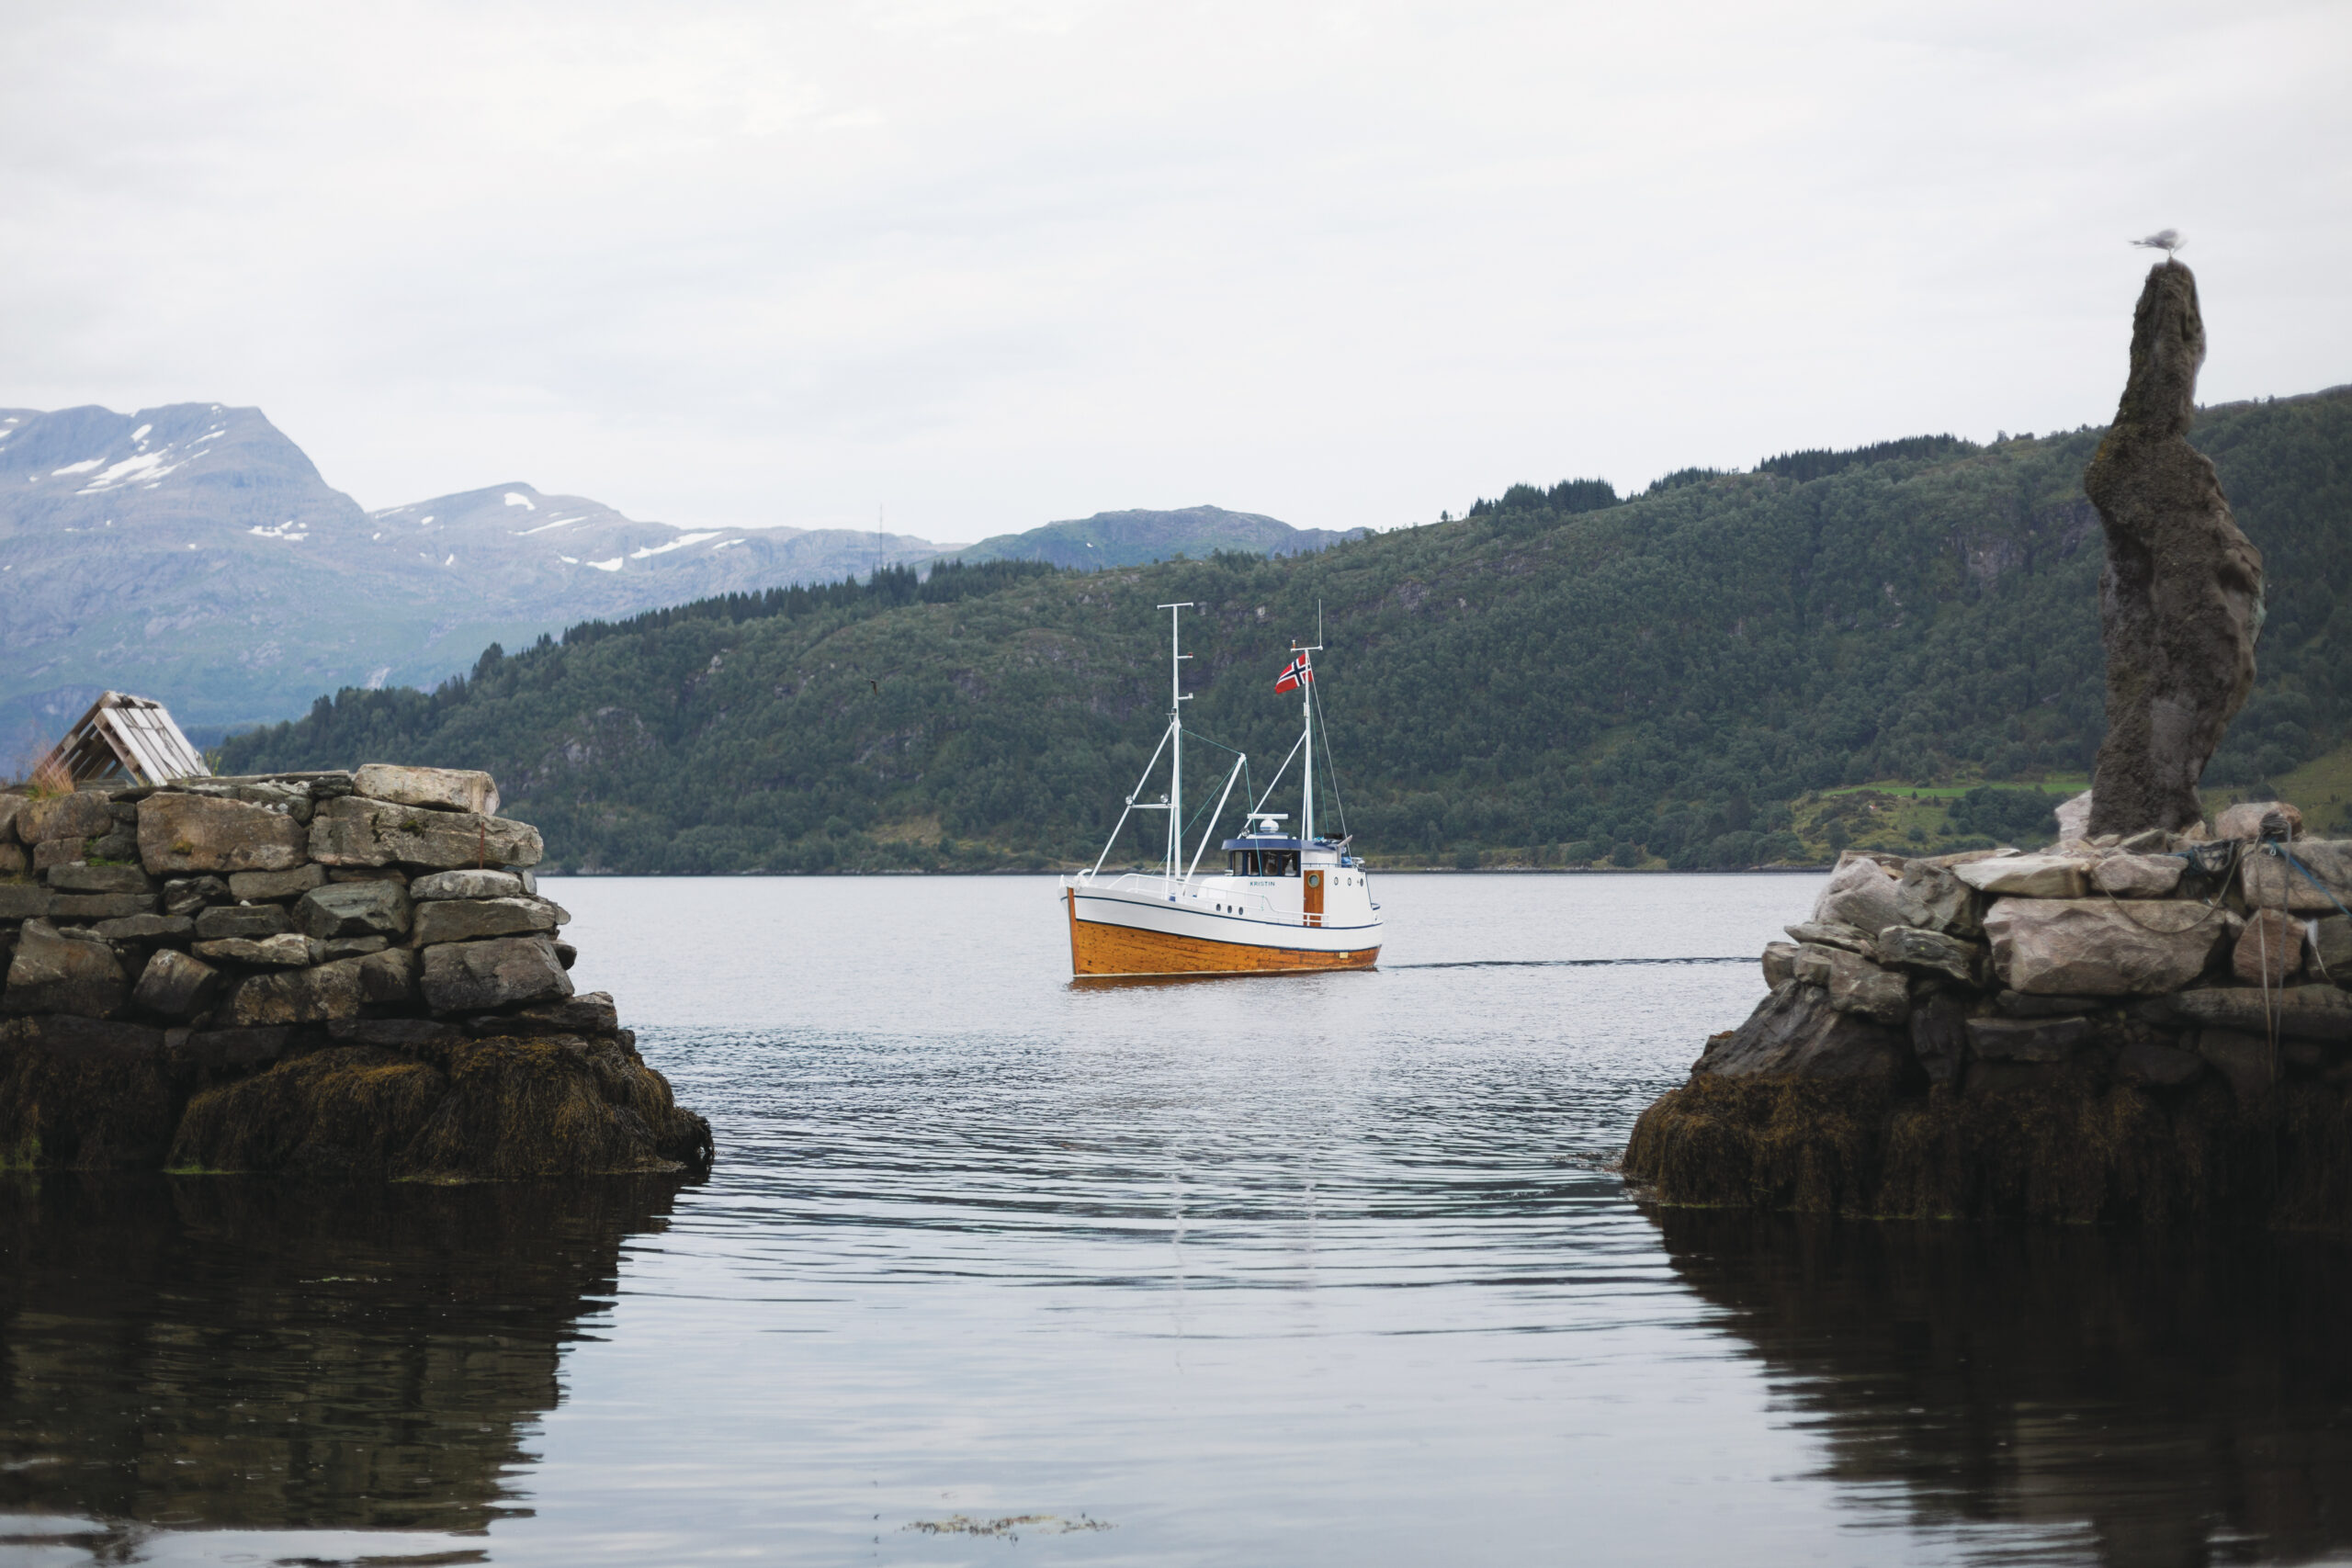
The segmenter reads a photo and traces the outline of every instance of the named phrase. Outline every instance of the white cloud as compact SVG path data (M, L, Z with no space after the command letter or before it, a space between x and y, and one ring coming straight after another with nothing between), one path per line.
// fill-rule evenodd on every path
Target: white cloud
M1789 446L2097 422L2111 412L2146 231L2179 225L2205 285L2214 400L2352 380L2352 301L2337 278L2352 220L2352 165L2317 151L2352 141L2352 11L2338 4L1452 6L1104 7L1040 1L612 11L519 5L342 10L281 4L18 8L0 71L0 241L12 259L0 404L259 402L342 487L378 505L519 479L687 526L872 525L961 539L1109 507L1216 502L1326 527L1424 518L1511 481L1597 473L1631 486L1682 463L1743 464Z

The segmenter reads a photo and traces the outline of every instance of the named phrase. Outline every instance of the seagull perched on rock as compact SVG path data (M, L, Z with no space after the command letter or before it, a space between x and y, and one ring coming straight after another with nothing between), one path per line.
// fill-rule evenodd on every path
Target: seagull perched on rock
M2185 241L2177 229L2165 228L2144 238L2131 241L2132 244L2138 247L2158 249L2165 252L2168 257L2185 245Z

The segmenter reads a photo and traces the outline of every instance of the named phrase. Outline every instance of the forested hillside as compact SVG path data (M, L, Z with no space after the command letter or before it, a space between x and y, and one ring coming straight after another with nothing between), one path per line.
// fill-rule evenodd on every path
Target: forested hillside
M2010 829L2010 806L1970 787L2081 775L2103 726L2097 599L2101 536L2078 483L2099 431L1973 446L1942 437L1776 458L1744 475L1690 470L1622 502L1591 481L1512 488L1461 520L1366 537L1288 560L1237 556L1088 574L994 565L710 603L572 632L513 656L490 649L470 676L433 693L345 691L300 721L232 739L221 765L235 772L395 760L489 768L561 863L622 871L701 872L1036 864L1091 857L1157 739L1166 692L1167 601L1198 601L1186 621L1188 724L1250 753L1259 783L1292 743L1297 708L1271 690L1291 641L1324 619L1323 694L1344 795L1326 799L1375 859L1742 865L1820 852L1819 831L1866 841L1867 825L1824 808L1823 792L1875 780L1943 788L1951 804L1921 836L1945 845ZM2209 783L2255 784L2301 764L2343 737L2351 670L2339 608L2352 574L2352 390L2209 410L2192 437L2215 458L2242 525L2266 554L2270 593L2258 692L2208 773ZM1188 791L1205 800L1219 757L1202 747Z

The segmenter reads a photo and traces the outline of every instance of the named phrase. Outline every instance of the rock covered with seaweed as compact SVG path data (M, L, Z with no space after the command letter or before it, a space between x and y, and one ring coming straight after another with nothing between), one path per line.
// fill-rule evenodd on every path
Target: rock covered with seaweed
M2067 840L2043 853L1996 851L1917 860L1849 852L1811 912L1762 954L1770 993L1743 1025L1709 1040L1688 1081L1653 1104L1635 1125L1623 1169L1664 1202L1931 1217L2162 1224L2190 1220L2352 1229L2352 843L2299 840L2300 816L2276 805L2225 813L2213 830Z
M372 764L354 772L193 779L161 787L101 784L62 795L0 794L0 1166L284 1172L439 1180L494 1179L667 1170L708 1165L709 1129L640 1058L608 995L574 995L566 912L540 894L531 870L542 854L536 829L499 816L496 784L481 773Z

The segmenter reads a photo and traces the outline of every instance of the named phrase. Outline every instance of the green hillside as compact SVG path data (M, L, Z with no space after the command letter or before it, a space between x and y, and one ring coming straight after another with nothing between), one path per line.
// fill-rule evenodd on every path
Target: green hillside
M469 677L434 693L345 691L299 722L239 737L223 749L228 770L343 765L377 758L489 768L561 863L624 871L699 872L1045 864L1091 857L1156 739L1165 696L1166 601L1191 600L1188 724L1250 753L1260 780L1293 739L1295 705L1270 690L1290 641L1325 614L1324 696L1347 821L1375 863L1731 865L1819 856L1832 841L1945 846L2030 835L2048 802L2009 794L2080 787L2103 727L2097 599L2101 535L2078 483L2097 430L1985 446L1931 437L1850 453L1792 453L1743 475L1687 471L1623 502L1586 482L1511 489L1461 520L1366 537L1286 560L1236 555L1086 574L1009 562L719 601L572 632L511 657L489 651ZM2324 756L2346 733L2348 633L2336 610L2352 581L2352 389L2208 411L2194 437L2215 458L2244 527L2266 553L2270 588L2260 688L2208 773L2211 784L2255 788ZM1203 747L1190 790L1206 792L1218 759Z
M1097 513L1088 518L1050 523L1021 533L992 536L943 557L971 564L995 560L1032 561L1079 570L1150 564L1183 555L1199 558L1222 550L1265 556L1287 556L1325 547L1347 536L1339 531L1297 529L1271 517L1204 505L1170 511L1132 510Z

